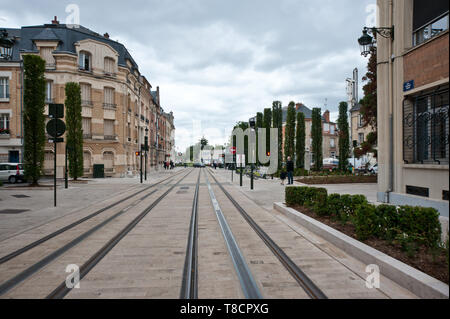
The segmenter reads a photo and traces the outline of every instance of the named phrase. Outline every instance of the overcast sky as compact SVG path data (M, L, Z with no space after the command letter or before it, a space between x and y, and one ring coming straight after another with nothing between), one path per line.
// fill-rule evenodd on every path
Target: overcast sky
M177 148L182 151L201 136L192 136L193 120L200 121L202 132L212 144L223 142L237 121L245 121L267 107L271 107L274 100L281 100L286 107L290 101L301 102L310 108L315 107L328 108L336 120L339 101L347 100L345 79L352 76L352 70L358 66L361 78L366 71L367 60L361 56L357 40L370 15L365 11L376 0L321 0L317 1L289 0L270 1L266 0L218 0L86 1L45 1L14 0L0 7L0 27L17 27L49 23L56 14L62 24L71 13L66 13L66 6L72 3L80 7L80 24L100 34L108 32L113 40L117 40L126 46L153 87L160 86L162 107L167 111L174 111Z

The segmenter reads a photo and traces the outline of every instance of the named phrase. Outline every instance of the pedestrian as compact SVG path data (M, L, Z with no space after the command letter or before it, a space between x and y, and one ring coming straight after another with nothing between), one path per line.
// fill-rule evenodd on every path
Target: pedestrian
M170 164L171 170L175 169L174 168L174 163L171 159Z
M289 156L287 159L286 167L288 178L288 185L293 185L294 183L294 164L291 157Z
M284 168L283 168L280 173L281 185L285 186L283 185L285 185L285 181L287 176L287 174Z

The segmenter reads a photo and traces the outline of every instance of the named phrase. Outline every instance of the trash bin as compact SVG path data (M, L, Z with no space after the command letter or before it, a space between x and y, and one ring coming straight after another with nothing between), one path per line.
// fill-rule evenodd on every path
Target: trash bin
M102 164L94 164L93 169L93 178L105 178L104 169L104 165Z

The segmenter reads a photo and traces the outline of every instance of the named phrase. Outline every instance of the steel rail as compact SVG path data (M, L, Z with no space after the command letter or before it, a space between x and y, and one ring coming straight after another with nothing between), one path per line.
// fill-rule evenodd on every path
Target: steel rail
M21 248L5 256L0 258L0 265L5 263L10 260L28 251L49 240L73 228L90 219L130 199L158 185L164 182L174 178L180 174L181 172L162 180L150 186L131 195L97 211L52 233Z
M209 173L223 192L241 214L248 223L265 243L266 245L274 254L293 277L311 298L316 299L328 299L327 297L317 286L285 253L262 229L225 189L222 185L208 169L208 173Z
M110 240L101 248L87 261L80 267L80 281L112 250L144 217L166 197L169 193L189 175L194 171L190 169L189 173L184 176L175 184L157 199L140 214L132 221L126 226L115 236ZM67 287L65 280L53 291L45 299L61 299L65 297L71 290L71 289Z
M192 211L192 215L190 223L190 229L188 239L187 250L184 268L183 275L182 285L180 295L180 299L198 299L198 262L197 258L198 250L198 202L201 173L200 169L196 187L193 202Z
M240 249L222 212L214 193L206 173L205 174L206 180L211 200L225 240L229 252L232 258L235 269L241 284L242 291L247 299L263 299L262 295L256 283L245 259Z

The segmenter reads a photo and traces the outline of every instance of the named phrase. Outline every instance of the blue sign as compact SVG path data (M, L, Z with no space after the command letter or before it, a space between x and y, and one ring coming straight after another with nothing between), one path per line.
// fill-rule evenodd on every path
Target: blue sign
M410 80L412 81L405 82L403 87L403 91L406 92L411 90L415 88L414 87L415 85L414 80Z

